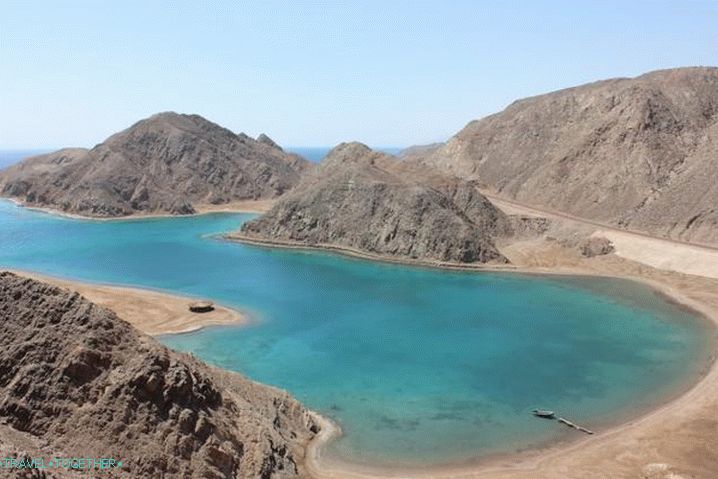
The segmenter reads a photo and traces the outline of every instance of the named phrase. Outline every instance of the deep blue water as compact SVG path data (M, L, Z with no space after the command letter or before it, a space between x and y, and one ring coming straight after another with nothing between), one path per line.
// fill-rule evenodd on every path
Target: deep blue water
M513 274L454 272L361 261L324 253L266 249L221 241L211 235L237 228L249 215L216 214L197 217L106 222L75 220L29 211L0 200L0 265L89 281L136 285L204 297L251 312L254 322L250 327L212 327L196 333L160 338L168 346L189 351L218 366L242 372L256 380L287 389L307 405L339 422L347 435L329 446L329 453L345 460L386 464L434 464L471 459L497 452L509 452L571 433L557 423L532 418L528 412L535 407L550 408L597 429L608 420L651 405L690 380L705 361L712 336L701 321L643 286L629 281L589 278L535 277Z

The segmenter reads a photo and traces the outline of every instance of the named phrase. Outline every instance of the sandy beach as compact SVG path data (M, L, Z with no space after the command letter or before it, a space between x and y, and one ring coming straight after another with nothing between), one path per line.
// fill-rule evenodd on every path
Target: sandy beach
M77 292L92 302L113 310L123 319L141 331L150 335L175 334L195 331L207 326L246 324L249 320L247 316L236 310L216 304L214 311L203 313L194 313L189 311L188 304L201 298L192 298L158 292L144 289L93 284L57 278L19 270L10 270L14 273Z

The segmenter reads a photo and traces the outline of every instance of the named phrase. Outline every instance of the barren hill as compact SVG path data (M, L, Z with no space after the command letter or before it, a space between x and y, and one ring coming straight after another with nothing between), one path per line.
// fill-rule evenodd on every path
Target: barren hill
M388 155L373 151L360 143L347 143L334 148L318 167L303 178L297 187L279 200L271 210L259 218L245 223L235 238L313 246L326 246L399 258L449 262L507 262L506 258L496 249L494 237L510 234L515 226L514 220L495 208L478 190L475 183L458 179L433 170L408 164Z
M173 352L137 331L110 311L92 304L76 293L4 272L0 274L0 320L4 329L0 342L0 451L4 457L71 457L112 458L123 461L123 467L98 472L98 476L133 478L289 478L303 475L304 446L318 429L305 409L284 392L252 382L238 375L209 367L187 355ZM47 476L33 475L36 471L27 471L26 477L66 477L62 469L47 469ZM70 471L68 477L77 477L77 472Z
M683 68L653 72L638 77L602 81L517 101L501 112L470 123L442 147L426 153L420 161L462 177L476 179L485 187L511 199L633 229L677 239L718 244L718 99L718 68Z
M234 200L275 198L293 187L310 163L296 155L286 153L264 134L257 141L244 134L236 134L197 115L162 113L140 121L129 128L112 136L92 149L67 149L31 158L0 172L0 195L17 199L29 205L48 207L82 215L111 217L139 213L162 213L185 214L194 212L194 206L201 204L223 204Z

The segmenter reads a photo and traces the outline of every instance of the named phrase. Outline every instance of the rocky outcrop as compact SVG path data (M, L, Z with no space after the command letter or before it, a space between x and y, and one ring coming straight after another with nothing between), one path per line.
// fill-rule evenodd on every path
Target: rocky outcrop
M254 383L238 375L211 368L187 355L173 352L138 332L110 311L92 304L76 293L8 273L0 273L0 320L4 327L0 342L0 450L10 454L41 454L45 457L107 457L121 460L124 464L107 477L222 478L288 478L301 476L305 445L318 429L304 408L284 392ZM49 477L62 476L62 471L48 471Z
M592 257L604 255L612 253L615 249L614 246L610 240L604 237L588 237L581 241L579 245L579 249L582 255L586 257Z
M141 213L192 214L197 205L221 204L236 200L276 198L298 184L301 174L312 165L299 156L286 153L264 134L257 141L244 134L236 134L197 115L184 115L173 113L161 113L139 122L91 149L66 149L29 159L0 172L0 195L15 198L29 205L46 207L88 216L110 217Z
M513 222L481 195L475 183L448 176L426 168L416 168L391 156L373 151L360 143L347 143L334 148L318 167L306 176L294 190L281 198L271 210L259 218L245 223L239 233L229 237L314 246L327 246L406 259L465 263L508 262L494 244L494 237L511 233Z
M718 68L682 68L653 72L635 78L606 80L518 101L501 112L470 123L442 147L426 152L418 161L465 178L476 179L484 187L514 200L660 236L718 244L718 183L713 180L718 172Z

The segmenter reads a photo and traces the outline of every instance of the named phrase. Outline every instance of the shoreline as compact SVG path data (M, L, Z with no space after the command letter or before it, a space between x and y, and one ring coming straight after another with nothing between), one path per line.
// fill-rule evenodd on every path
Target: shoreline
M497 271L531 273L528 271L521 271L521 267L510 264L490 263L465 263L444 262L437 260L425 260L402 257L397 257L385 254L365 252L354 248L328 244L306 244L294 241L269 240L242 234L238 232L217 235L218 237L227 241L241 243L270 249L275 248L282 249L327 252L358 259L389 264L396 264L404 266L410 266L434 268L449 270L482 272Z
M674 414L674 418L685 419L681 410L689 409L696 395L702 399L716 397L715 405L718 409L718 283L707 277L703 278L672 271L663 271L612 255L614 264L634 266L637 272L622 271L599 266L590 268L581 264L538 266L491 264L461 264L417 260L370 253L334 245L307 245L297 242L265 240L236 233L222 235L223 239L261 247L326 252L360 260L458 271L524 274L531 276L599 277L631 280L646 285L665 300L691 311L708 329L713 337L704 364L683 384L656 403L617 420L608 422L606 429L593 436L559 439L525 449L519 452L492 455L475 461L469 460L464 464L401 468L397 467L364 465L323 457L322 451L326 444L342 434L340 427L329 419L315 412L316 419L328 430L314 438L308 447L306 466L314 479L391 479L408 477L426 479L509 479L520 478L553 479L557 477L593 477L596 468L587 467L583 475L572 476L552 470L550 464L575 461L574 456L580 456L584 447L594 447L600 456L600 448L621 443L627 436L662 425L664 413ZM708 304L686 293L692 281L713 281L711 291L716 293L716 304ZM649 469L656 464L671 470L671 464L657 462L645 464ZM632 474L612 474L606 477L637 477ZM666 276L671 278L659 279L651 276ZM584 264L592 259L583 259Z
M595 470L586 471L585 475L571 476L541 471L545 464L566 458L570 461L571 455L586 446L601 448L609 441L618 442L623 434L661 422L661 415L668 412L679 412L698 395L708 388L718 389L718 311L694 301L668 285L644 278L630 276L622 277L598 273L589 270L541 271L534 268L516 267L512 269L484 268L484 272L502 272L535 275L579 276L627 279L645 284L666 300L691 311L709 328L713 337L701 366L690 378L653 404L605 424L606 428L593 435L571 437L567 435L512 452L492 454L483 458L469 459L462 463L431 466L374 466L324 457L323 452L327 444L343 435L341 427L330 419L312 410L315 420L322 426L322 431L309 443L305 464L313 479L393 479L402 478L429 479L498 479L529 478L553 479L557 477L593 477ZM605 477L625 477L620 475L609 475ZM666 477L683 478L679 475ZM473 268L478 272L483 270Z
M246 313L215 303L215 309L207 313L191 313L187 306L198 298L169 293L143 288L86 282L47 275L25 270L1 268L21 276L33 279L76 292L94 303L112 310L121 318L143 333L155 337L163 335L192 333L207 327L232 325L237 326L244 326L252 322Z
M167 213L134 213L127 215L115 217L91 216L67 212L49 207L31 205L23 202L17 198L7 197L0 197L0 200L6 200L21 208L48 214L77 220L96 221L124 221L144 219L153 219L176 218L193 217L217 213L245 213L260 214L269 210L276 200L275 199L265 200L241 200L219 205L205 204L197 205L195 213L190 214L178 215Z
M666 288L663 283L638 275L621 275L608 272L603 272L574 265L542 266L530 266L513 264L493 263L466 263L444 262L437 260L425 260L394 256L383 254L366 252L349 247L325 244L305 244L294 241L268 240L232 232L233 233L214 235L222 240L244 244L267 249L283 249L313 252L321 252L340 255L352 259L405 266L445 270L451 271L508 273L521 274L530 276L550 275L572 277L580 276L625 279L643 283L660 292L668 299L682 306L687 306L683 301L673 301L674 293L661 291ZM718 319L707 321L713 323L718 327ZM702 316L695 308L688 306L692 311ZM670 270L664 270L670 273L683 273ZM632 262L631 258L626 258L627 262Z

